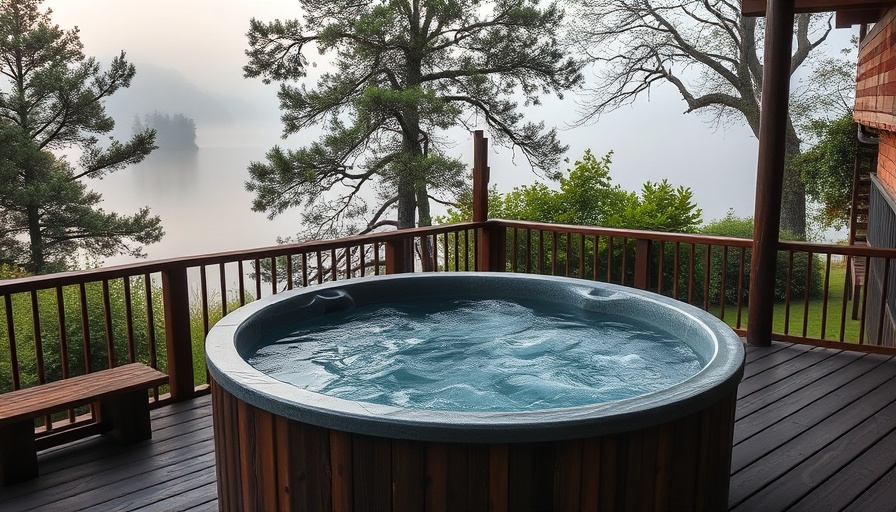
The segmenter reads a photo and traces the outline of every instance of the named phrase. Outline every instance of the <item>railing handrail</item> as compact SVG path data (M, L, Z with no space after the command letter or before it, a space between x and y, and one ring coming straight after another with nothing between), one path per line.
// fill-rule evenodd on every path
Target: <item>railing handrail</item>
M611 228L595 226L584 226L498 219L491 219L487 223L509 228L542 230L547 229L553 231L565 231L590 235L608 236L635 239L648 239L653 241L691 243L699 243L715 245L726 245L736 247L752 247L752 239L690 233L676 233L618 228Z

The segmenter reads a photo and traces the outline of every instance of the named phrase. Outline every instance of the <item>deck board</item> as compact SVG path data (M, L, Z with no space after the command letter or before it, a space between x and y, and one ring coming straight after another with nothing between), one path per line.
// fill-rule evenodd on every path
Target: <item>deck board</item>
M733 452L730 506L735 511L820 510L889 510L896 501L896 360L885 356L778 343L768 348L748 347L746 376L739 389ZM206 396L152 411L153 439L124 448L99 436L39 453L40 478L0 490L0 511L136 510L147 511L190 510L217 510L210 398Z

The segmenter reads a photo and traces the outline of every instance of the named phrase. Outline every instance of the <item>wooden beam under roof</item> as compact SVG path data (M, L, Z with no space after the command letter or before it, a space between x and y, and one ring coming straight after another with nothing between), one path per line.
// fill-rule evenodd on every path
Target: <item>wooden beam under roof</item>
M892 0L796 0L794 8L796 13L833 12L858 10L867 11L872 11L876 10L880 12L890 8L896 6L896 1ZM764 17L766 14L766 0L742 0L742 14L745 16L757 16Z
M869 25L878 22L887 11L881 8L874 8L872 9L861 9L837 11L835 18L835 28L848 28L857 25Z

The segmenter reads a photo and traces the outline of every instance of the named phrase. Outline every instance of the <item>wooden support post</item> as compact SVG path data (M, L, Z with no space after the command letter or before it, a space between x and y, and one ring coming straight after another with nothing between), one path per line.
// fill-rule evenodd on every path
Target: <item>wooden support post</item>
M649 285L649 269L651 242L649 239L637 239L635 249L635 262L634 287L645 291Z
M192 340L190 322L189 293L186 268L179 265L162 271L162 287L164 310L166 346L167 350L167 371L171 396L173 401L181 401L193 398L195 393L195 388L193 371Z
M789 94L790 90L790 73L794 15L794 0L768 0L766 13L765 46L760 122L758 163L754 219L754 231L751 266L747 339L751 345L768 346L771 342L774 306L774 294L781 211Z
M488 190L490 170L488 164L488 139L483 137L483 130L475 130L474 134L473 179L473 222L486 222L488 218ZM506 230L501 227L487 225L477 229L477 245L476 268L480 271L505 271L506 249Z
M488 191L489 179L488 154L487 147L488 139L484 138L482 130L475 130L474 135L473 174L473 222L485 222L488 218Z

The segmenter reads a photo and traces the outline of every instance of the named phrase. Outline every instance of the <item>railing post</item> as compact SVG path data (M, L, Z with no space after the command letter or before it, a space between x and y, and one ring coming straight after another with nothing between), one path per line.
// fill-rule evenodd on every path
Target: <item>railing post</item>
M475 130L474 135L473 172L473 203L472 208L473 222L483 222L487 220L488 216L488 191L489 175L487 143L488 139L484 138L482 130Z
M651 240L647 239L636 239L635 254L634 287L638 289L645 290L649 287L649 266L650 258Z
M162 271L162 291L164 308L165 328L165 337L167 352L167 370L171 397L173 401L181 401L193 398L195 391L193 370L192 341L190 323L189 294L186 267L179 266L168 268Z
M487 223L477 229L477 270L484 271L500 272L506 270L506 230L503 226Z
M475 130L474 135L473 174L473 222L485 222L488 218L488 187L490 170L488 164L488 139L484 138L482 130ZM486 225L477 229L477 269L481 271L505 271L506 251L506 230L502 227Z
M409 239L404 238L396 240L390 240L385 243L385 264L386 274L394 274L410 272L409 264L412 260L409 255L410 249Z

